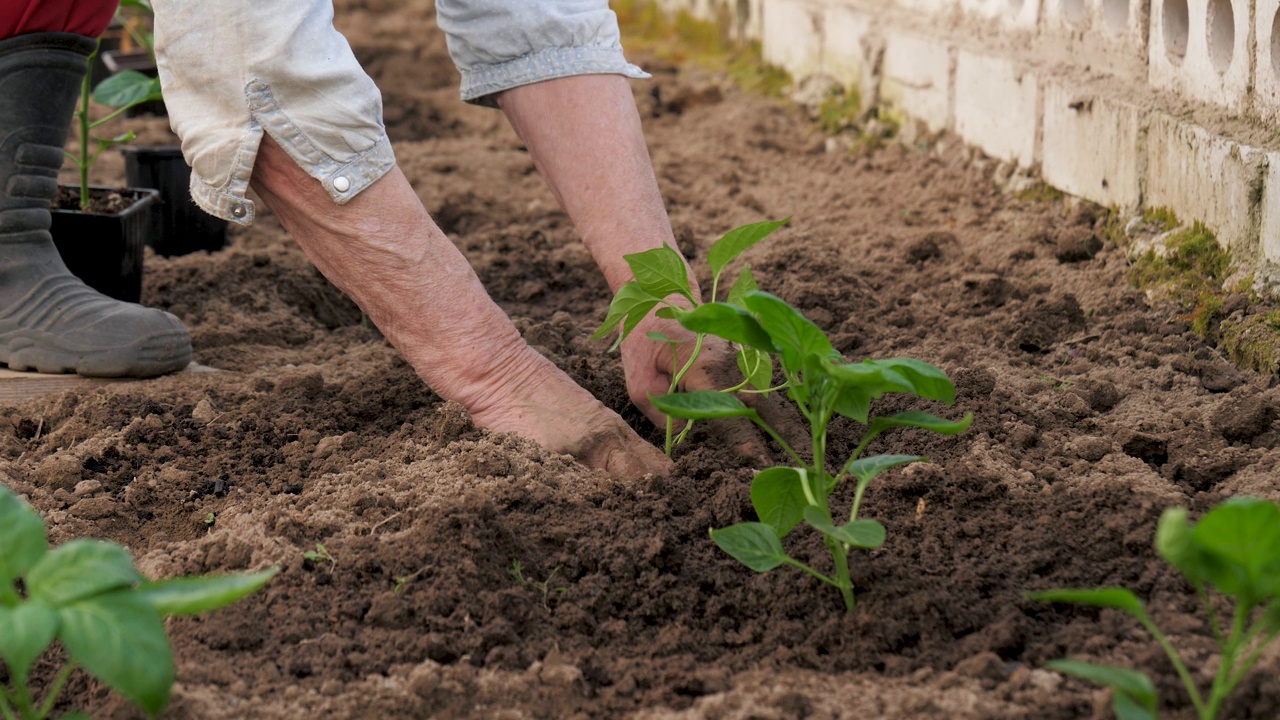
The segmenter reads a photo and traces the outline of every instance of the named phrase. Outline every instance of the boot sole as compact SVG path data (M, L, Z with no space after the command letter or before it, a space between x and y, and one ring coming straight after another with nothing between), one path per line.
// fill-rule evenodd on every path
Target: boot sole
M82 376L107 378L124 377L147 378L178 371L186 367L191 361L190 341L187 333L179 331L157 334L141 338L125 345L109 348L81 349L64 346L57 337L50 334L19 329L12 332L0 334L0 363L15 371L34 371L46 374L62 374L75 373Z

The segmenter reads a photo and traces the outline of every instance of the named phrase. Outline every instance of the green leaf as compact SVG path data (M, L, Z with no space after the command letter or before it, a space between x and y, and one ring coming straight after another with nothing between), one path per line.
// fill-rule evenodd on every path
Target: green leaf
M776 351L770 337L751 314L735 306L721 303L707 303L689 311L673 311L680 324L687 329L697 333L708 333L732 342L770 352Z
M152 12L152 8L147 0L120 0L120 7L125 8L131 8L145 11L146 12Z
M845 472L853 475L857 480L860 487L868 485L881 473L890 469L922 460L920 456L896 454L886 454L861 458L851 463L845 468Z
M738 277L726 298L726 302L732 305L745 308L745 296L749 293L758 290L758 286L751 271L749 265L744 265Z
M835 526L829 513L815 506L810 505L804 508L804 519L817 530L845 544L865 549L874 549L882 546L886 538L885 528L878 521L867 519L858 519L841 526Z
M839 414L850 418L865 425L868 421L872 399L872 395L866 389L853 385L840 385L831 406L832 410Z
M696 304L697 300L693 297L687 274L687 267L681 255L664 243L663 247L624 256L635 277L635 282L644 290L658 299L663 299L673 294L680 294Z
M31 666L53 640L58 628L58 616L55 610L40 601L31 600L12 608L0 606L0 657L15 676L19 684L25 684Z
M130 589L88 598L59 609L60 626L58 636L71 658L90 673L134 702L154 716L167 705L175 674L171 649L160 615L151 603Z
M760 520L774 529L778 537L784 537L804 518L804 508L809 505L802 486L801 471L791 467L773 467L760 472L753 478L750 491L751 502Z
M949 421L931 414L917 411L911 411L896 414L888 417L877 417L871 424L871 431L878 432L897 427L914 427L928 430L945 435L955 435L961 433L969 427L973 419L972 413L968 413L959 421Z
M650 398L653 404L660 412L678 418L697 420L751 416L755 413L738 399L730 394L714 391L697 391L656 396Z
M834 360L839 357L824 332L792 307L777 297L760 291L747 293L744 301L748 309L755 313L760 324L770 337L774 346L778 349L783 364L790 372L799 372L805 368L805 359L812 356Z
M892 371L907 381L911 392L923 398L940 401L950 405L955 401L955 388L945 373L932 365L918 360L907 358L894 359L874 360L866 361L871 365Z
M162 99L162 93L159 78L152 78L135 71L130 70L117 73L104 80L95 87L92 94L93 102L113 108L122 108L131 107L142 103Z
M162 616L179 615L192 615L228 606L256 591L279 572L278 566L256 573L216 576L183 577L143 584L137 591L138 595L152 604Z
M1207 581L1200 550L1192 540L1192 529L1188 521L1188 509L1179 507L1165 509L1158 523L1155 541L1156 549L1163 559L1179 571L1195 585L1200 585Z
M1280 507L1272 502L1248 498L1237 498L1219 505L1205 514L1191 532L1192 542L1200 549L1207 578L1220 591L1253 606L1280 594Z
M1115 700L1113 706L1116 711L1118 720L1156 720L1157 697L1154 683L1143 673L1124 668L1067 660L1057 660L1045 664L1050 669L1109 687L1115 691ZM1122 695L1126 701L1121 701Z
M1145 615L1143 603L1136 595L1127 589L1118 587L1108 587L1092 589L1058 589L1026 594L1029 598L1040 601L1067 603L1122 610L1136 617L1141 617Z
M670 338L663 334L655 331L646 333L646 337L655 341L667 344L678 344L683 341Z
M752 388L759 390L766 390L771 387L773 378L773 364L771 356L766 352L753 348L744 346L739 348L737 356L737 364L744 377Z
M626 338L640 321L660 302L660 298L655 297L636 284L629 282L622 286L612 300L605 321L597 331L592 335L592 339L600 339L606 336L621 323L625 323L619 341Z
M24 576L47 553L48 543L43 520L35 511L5 486L0 485L0 595L9 588L14 579Z
M712 245L708 252L707 261L714 275L719 275L727 265L752 246L791 220L789 217L780 221L766 221L742 226L729 231Z
M761 573L774 569L790 560L783 549L779 537L773 528L763 523L740 523L720 530L710 529L710 535L716 545L731 556L755 571Z
M87 598L138 584L143 580L134 567L132 559L127 550L118 544L102 541L76 539L59 546L47 553L27 575L26 580L29 597L41 600L56 608Z

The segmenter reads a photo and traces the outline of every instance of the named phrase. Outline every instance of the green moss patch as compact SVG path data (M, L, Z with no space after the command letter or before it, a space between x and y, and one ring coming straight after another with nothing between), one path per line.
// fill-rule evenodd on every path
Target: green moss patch
M1265 374L1275 374L1280 371L1280 309L1256 315L1235 323L1222 322L1222 344L1231 359L1241 367Z
M1162 295L1178 303L1188 311L1194 332L1206 339L1210 339L1220 315L1226 293L1223 286L1230 268L1230 255L1218 243L1213 233L1200 223L1195 223L1191 228L1177 233L1168 238L1163 256L1152 250L1136 260L1128 273L1128 280L1136 287ZM1170 212L1147 220L1160 225L1177 222Z

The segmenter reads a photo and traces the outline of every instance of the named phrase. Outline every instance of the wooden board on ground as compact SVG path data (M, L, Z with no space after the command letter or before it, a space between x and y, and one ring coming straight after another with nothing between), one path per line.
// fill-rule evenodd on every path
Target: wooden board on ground
M57 375L28 372L17 372L0 367L0 403L11 403L49 394L75 389L87 389L103 385L144 382L134 378L87 378L73 374ZM216 372L215 368L192 363L180 373Z

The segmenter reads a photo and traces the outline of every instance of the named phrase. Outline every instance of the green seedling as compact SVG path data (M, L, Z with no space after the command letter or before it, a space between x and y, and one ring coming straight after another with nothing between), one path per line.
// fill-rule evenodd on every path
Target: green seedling
M305 551L302 557L314 563L326 562L330 563L330 570L336 567L336 558L326 549L324 545L317 543L314 550Z
M670 320L703 308L700 298L694 296L683 257L670 246L624 256L636 279L621 286L613 299L605 321L592 337L599 340L620 327L618 337L612 349L616 349L656 307L658 317ZM748 249L788 222L788 219L752 224L731 230L713 244L708 253L708 263L712 272L711 307L706 313L721 313L724 306L740 307L743 296L758 288L748 266L743 266L724 304L716 302L724 273L730 264ZM737 361L745 380L737 386L720 391L724 393L743 392L767 393L779 388L771 388L773 368L769 355L748 344L739 343ZM669 345L672 356L673 373L668 393L675 393L701 353L707 332L694 330L693 348L684 362L680 361L680 341L657 333L649 333L648 338ZM693 425L690 419L676 436L673 418L667 414L664 447L668 457L687 436Z
M1184 685L1201 720L1215 720L1224 701L1248 673L1266 647L1280 634L1280 508L1273 502L1238 497L1222 503L1204 515L1196 526L1188 523L1186 508L1166 509L1158 525L1155 542L1158 553L1188 580L1204 604L1205 612L1221 654L1217 670L1207 695L1203 694L1174 647L1148 614L1142 601L1131 591L1118 587L1091 589L1061 589L1028 594L1032 599L1120 610L1136 618L1167 654ZM1052 669L1113 688L1113 707L1119 720L1154 720L1157 716L1157 695L1150 677L1135 670L1061 659L1047 664ZM1220 622L1208 589L1235 601L1229 625Z
M423 573L427 568L422 568L408 575L395 577L394 580L393 595L398 595L406 586L409 582L415 579Z
M8 683L0 688L0 716L7 720L42 720L48 717L71 674L79 667L139 705L153 717L167 705L175 677L172 651L163 622L165 616L196 614L230 605L262 587L279 569L239 575L185 577L152 582L140 576L127 549L115 543L80 539L49 549L44 520L11 491L0 484L0 657L7 669ZM69 658L40 698L30 683L30 670L56 639Z
M759 520L710 531L712 538L724 551L757 572L767 572L784 564L794 566L839 589L849 612L856 606L847 561L852 548L874 549L885 543L885 528L874 520L858 517L865 491L881 472L922 459L913 455L896 454L861 457L871 441L889 429L904 427L920 428L946 435L960 434L972 423L971 413L954 422L918 410L871 418L871 403L887 393L907 393L951 405L955 398L954 387L943 371L914 359L869 360L846 364L823 331L787 303L767 293L752 290L741 297L743 307L715 302L673 314L683 326L695 332L715 335L776 359L786 379L782 386L810 427L813 461L807 462L758 413L730 392L675 393L653 398L654 406L670 416L692 420L747 417L775 440L795 464L770 468L754 477L750 495ZM835 572L831 577L787 555L780 541L802 522L821 532L832 556ZM859 444L840 465L827 465L827 432L832 419L838 415L853 419L866 428ZM846 478L857 482L847 521L837 525L829 497Z
M509 574L514 582L519 586L536 590L541 593L543 605L547 606L549 597L552 592L559 593L567 593L567 587L561 586L551 587L552 580L560 568L558 566L552 570L545 580L539 582L531 580L525 577L522 562L515 560L509 569Z
M206 526L211 527L215 524L216 520L216 515L212 512L208 512L203 520L203 522Z

